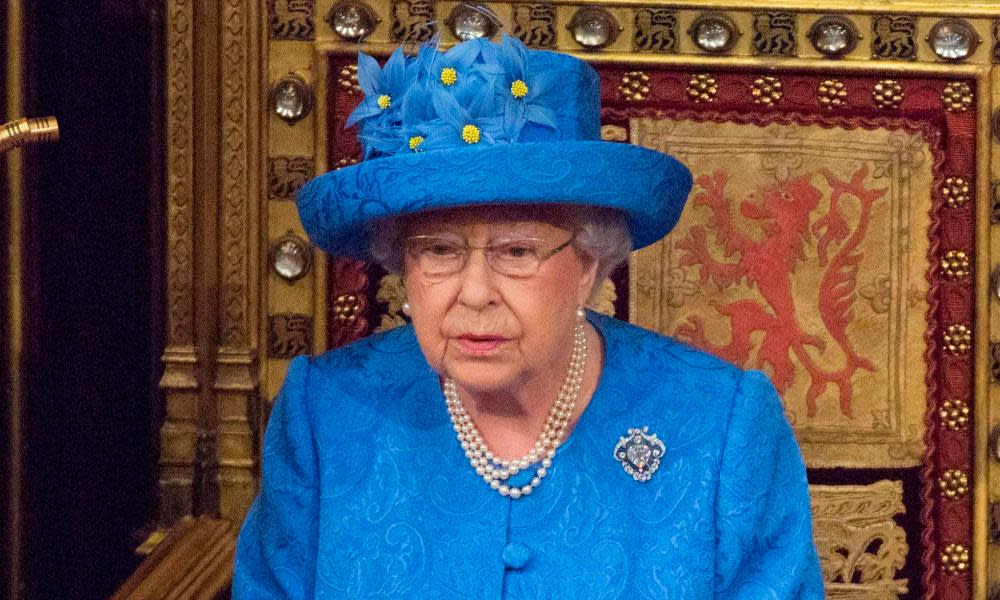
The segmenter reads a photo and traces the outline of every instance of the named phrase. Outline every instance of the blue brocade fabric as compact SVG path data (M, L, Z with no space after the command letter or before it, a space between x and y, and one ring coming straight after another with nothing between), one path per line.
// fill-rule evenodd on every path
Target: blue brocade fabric
M596 141L562 141L495 145L469 149L452 149L374 159L327 173L309 181L296 195L300 219L312 243L331 254L364 259L370 246L368 226L372 220L449 207L491 204L575 204L619 209L628 215L634 250L661 240L677 223L692 184L691 173L680 163L670 156L633 144Z
M676 224L693 182L687 168L669 155L634 144L601 141L600 106L600 77L587 62L569 55L525 48L519 40L504 35L500 45L480 39L459 43L443 54L437 51L435 40L411 59L397 49L382 69L373 58L359 54L358 81L366 96L347 122L358 122L358 138L364 149L365 160L309 180L297 194L299 216L312 243L333 255L363 259L368 256L370 223L374 220L439 208L499 203L574 204L612 208L626 212L635 250L660 240ZM445 87L439 77L442 68L455 69L458 83ZM528 93L521 99L511 95L514 80L527 83ZM465 126L482 132L478 142L464 136ZM378 100L392 98L387 106L379 109Z
M800 453L775 391L763 373L741 370L681 343L617 320L589 314L605 343L605 365L591 403L554 459L550 474L530 496L510 501L489 488L471 469L451 426L439 382L420 352L412 327L402 327L312 359L295 359L271 416L264 442L262 489L246 519L237 546L233 599L282 598L658 599L809 600L824 598L819 563L813 543L806 477ZM613 456L613 448L629 428L644 426L665 442L666 454L649 482L636 482Z

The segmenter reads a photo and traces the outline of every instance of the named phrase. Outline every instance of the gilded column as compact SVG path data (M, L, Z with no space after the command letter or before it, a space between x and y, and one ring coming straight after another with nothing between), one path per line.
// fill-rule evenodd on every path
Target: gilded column
M160 430L160 521L166 525L191 512L194 481L198 407L198 361L195 345L194 322L194 271L193 258L194 236L193 202L194 198L193 121L192 111L194 82L193 51L193 0L168 0L166 69L168 78L166 94L167 166L166 346L163 357L164 373L160 383L166 402L165 420Z
M221 193L219 223L219 270L218 343L213 387L216 406L217 480L220 516L240 521L254 496L256 455L252 425L255 420L258 397L257 355L259 291L258 287L259 227L258 199L262 197L263 155L260 139L261 119L262 25L258 2L250 0L224 0L221 17L220 95L221 99Z

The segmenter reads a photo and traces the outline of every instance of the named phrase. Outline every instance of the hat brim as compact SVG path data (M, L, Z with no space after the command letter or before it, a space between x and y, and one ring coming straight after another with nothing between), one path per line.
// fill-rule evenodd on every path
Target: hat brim
M326 173L308 182L298 193L297 202L301 220L312 242L330 254L366 260L369 247L369 223L373 220L444 208L493 204L541 204L602 206L626 212L635 250L656 242L675 226L692 185L691 173L684 165L669 155L632 144L600 141L565 141L483 145L397 155L371 160Z

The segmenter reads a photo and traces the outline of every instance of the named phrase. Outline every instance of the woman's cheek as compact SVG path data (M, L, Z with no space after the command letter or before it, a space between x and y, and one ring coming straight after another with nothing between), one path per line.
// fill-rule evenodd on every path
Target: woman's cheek
M441 333L441 325L443 318L443 313L435 304L435 297L431 290L424 283L419 273L412 272L408 267L404 277L404 283L407 301L410 306L410 316L420 348L428 363L434 370L440 372L442 367L441 362L444 345Z
M415 333L422 353L427 361L430 367L437 372L441 372L443 368L443 356L445 345L443 338L432 328L426 327L426 324L421 324L419 317L413 319Z

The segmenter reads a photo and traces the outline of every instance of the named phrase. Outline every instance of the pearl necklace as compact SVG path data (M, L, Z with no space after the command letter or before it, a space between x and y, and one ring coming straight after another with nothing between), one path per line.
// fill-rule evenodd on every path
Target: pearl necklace
M564 440L570 418L573 414L582 381L587 352L584 323L577 323L574 335L574 343L567 375L556 399L546 419L542 432L531 450L519 458L504 460L492 454L458 396L456 384L452 379L445 379L443 390L449 414L461 446L475 471L493 489L501 495L516 499L531 493L546 475L556 451ZM507 480L540 461L529 484L521 486L507 485Z

